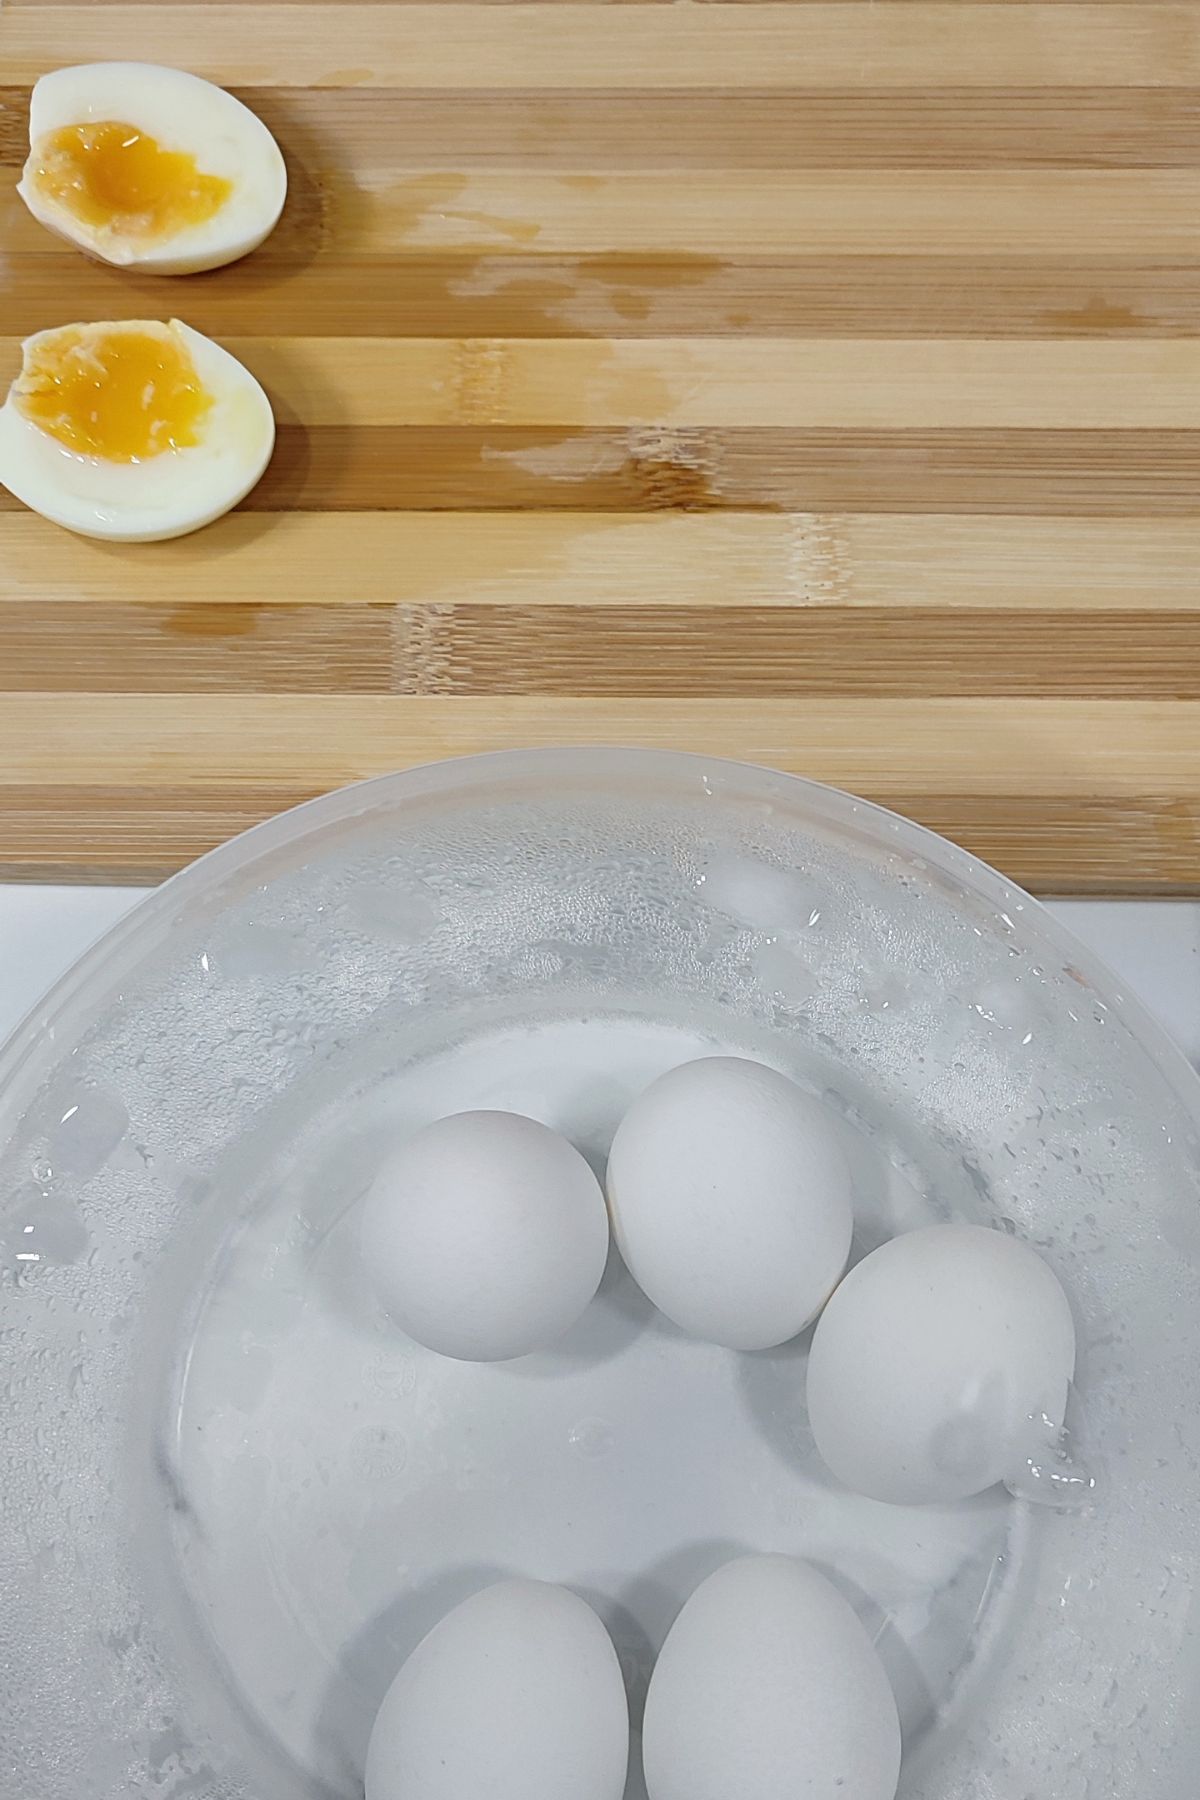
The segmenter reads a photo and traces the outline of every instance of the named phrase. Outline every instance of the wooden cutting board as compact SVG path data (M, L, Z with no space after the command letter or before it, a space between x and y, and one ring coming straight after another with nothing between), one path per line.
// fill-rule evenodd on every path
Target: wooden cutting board
M243 510L198 536L163 546L110 548L71 538L0 495L0 867L6 874L151 878L279 808L381 769L495 746L592 741L670 745L778 764L876 797L955 837L1040 890L1200 891L1200 5L950 0L486 4L6 2L0 21L0 359L7 382L22 334L76 318L178 315L228 344L268 386L281 427L273 467ZM275 130L291 169L290 203L275 237L246 263L203 277L156 281L95 267L37 228L14 196L31 81L53 66L108 57L173 63L233 87Z

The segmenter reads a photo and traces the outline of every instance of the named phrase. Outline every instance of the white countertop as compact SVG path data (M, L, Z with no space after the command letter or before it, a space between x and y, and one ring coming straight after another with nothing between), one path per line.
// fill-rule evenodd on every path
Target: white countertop
M1056 901L1049 908L1114 969L1171 1031L1194 1063L1200 1066L1200 902ZM138 889L0 885L0 1042L59 974L142 895Z

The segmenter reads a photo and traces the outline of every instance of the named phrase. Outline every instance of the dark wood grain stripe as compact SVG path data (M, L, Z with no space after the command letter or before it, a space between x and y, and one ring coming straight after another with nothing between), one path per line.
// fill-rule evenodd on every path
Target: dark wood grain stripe
M1174 337L1200 334L1200 262L1175 264L1088 260L844 257L725 261L711 257L561 257L470 255L286 263L260 254L215 274L190 279L177 302L190 325L211 335L554 338L761 335L918 337ZM164 304L163 283L54 253L10 259L11 279L0 288L0 336L18 336L75 319L160 313Z
M272 816L317 796L313 783L249 780L244 786L199 782L147 791L130 786L86 785L67 779L48 801L45 785L6 785L0 798L0 880L30 882L89 882L144 885L163 880L203 853Z
M677 693L684 668L689 693L699 696L975 697L1021 695L1030 697L1200 699L1200 610L1192 615L1004 613L958 614L939 611L871 609L713 608L689 615L676 608L493 608L465 606L401 620L401 656L394 679L419 685L428 678L437 692L664 697Z
M1140 896L1194 894L1200 857L1200 802L1153 795L1085 798L1074 795L931 795L915 788L901 792L865 793L955 841L1034 892ZM0 840L0 879L31 881L86 880L139 883L159 880L236 834L323 791L318 783L261 779L244 784L164 781L160 790L63 782L48 805L46 787L14 784L3 789L4 832Z
M1029 889L1044 895L1152 896L1195 895L1200 864L1200 800L1164 799L1157 796L1079 798L1048 793L1002 797L974 794L928 796L914 789L888 797L886 804L969 849Z
M974 4L1010 6L1019 10L1034 4L1054 6L1094 6L1098 0L954 0L955 4L965 9ZM725 7L764 4L793 5L826 5L829 0L692 0L695 4ZM460 0L323 0L326 5L376 4L381 7L406 4L439 5L456 5ZM573 4L590 4L610 6L674 5L680 0L573 0ZM925 7L929 0L842 0L842 4L857 4L867 8L877 5ZM63 0L6 0L12 10L54 9ZM195 0L132 0L148 7L195 4ZM562 4L564 0L523 0L523 3L544 5L548 8ZM255 0L255 5L294 4L296 0ZM75 5L106 5L110 0L72 0ZM476 4L512 5L513 0L475 0ZM1100 0L1100 3L1129 6L1131 0Z
M574 171L650 168L695 169L1098 167L1187 166L1200 158L1200 92L1183 88L782 91L653 92L556 91L408 92L401 89L279 89L252 87L235 91L274 131L294 168L457 169L500 167ZM19 168L28 151L28 88L0 86L0 166Z
M9 692L337 693L671 697L684 668L690 697L1033 697L1200 700L1200 594L1193 614L996 612L866 608L709 607L696 613L679 607L407 605L307 606L99 604L0 609L0 663Z
M131 687L140 692L338 693L407 691L396 684L394 647L403 627L403 608L375 604L343 606L328 611L312 606L109 605L90 603L82 607L38 607L36 614L0 607L0 661L5 689L14 693L55 691L54 664L59 663L58 691L105 693Z
M1200 516L1200 432L1183 430L1101 431L1013 430L796 430L765 428L614 429L503 427L319 427L283 422L271 466L244 506L255 511L461 510L527 508L590 510L710 509L1057 515L1081 517ZM0 488L0 510L15 511L20 503Z
M240 96L309 161L331 148L366 168L521 167L567 170L630 169L969 168L1039 166L1118 167L1186 166L1200 159L1200 90L1158 88L1027 90L999 88L985 90L794 92L732 88L714 93L526 92L408 94L389 90L310 92L244 89Z
M824 511L1061 515L1085 517L1200 514L1200 432L1165 430L1122 432L1030 431L964 431L612 430L450 427L306 428L284 423L272 464L246 504L253 510L340 510L546 508L637 510L728 507ZM0 506L10 509L19 504L0 490Z

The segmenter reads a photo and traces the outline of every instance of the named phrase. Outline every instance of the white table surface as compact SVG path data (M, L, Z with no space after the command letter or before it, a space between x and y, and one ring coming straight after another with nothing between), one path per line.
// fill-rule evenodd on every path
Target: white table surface
M1200 1067L1200 902L1055 901L1050 909L1113 968L1169 1029L1195 1064ZM141 889L0 885L0 1042L53 981L89 945L141 897Z

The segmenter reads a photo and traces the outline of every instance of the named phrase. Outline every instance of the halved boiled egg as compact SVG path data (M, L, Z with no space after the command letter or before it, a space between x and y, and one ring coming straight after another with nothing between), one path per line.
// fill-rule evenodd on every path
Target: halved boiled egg
M217 267L246 255L266 238L280 217L287 190L286 168L274 138L257 116L225 90L183 71L147 64L111 62L58 69L34 85L30 115L30 152L18 189L30 211L42 223L101 261L160 274L183 274Z
M74 324L37 333L23 344L23 365L0 412L0 480L17 497L53 522L85 535L130 542L171 538L195 530L227 512L255 486L270 459L276 430L269 401L255 378L228 351L176 320Z

